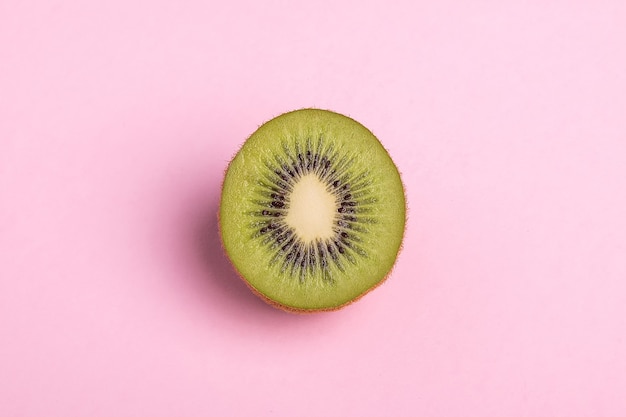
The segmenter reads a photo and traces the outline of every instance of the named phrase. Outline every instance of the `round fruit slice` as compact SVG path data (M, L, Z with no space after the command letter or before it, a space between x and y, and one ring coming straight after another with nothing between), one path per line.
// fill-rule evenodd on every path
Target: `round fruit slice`
M337 309L357 299L381 283L389 273L400 249L405 227L405 200L403 186L397 169L386 151L372 133L359 123L345 116L325 110L305 109L284 114L264 124L245 143L230 164L224 179L219 216L220 230L224 248L234 267L252 290L272 305L290 311L308 312Z

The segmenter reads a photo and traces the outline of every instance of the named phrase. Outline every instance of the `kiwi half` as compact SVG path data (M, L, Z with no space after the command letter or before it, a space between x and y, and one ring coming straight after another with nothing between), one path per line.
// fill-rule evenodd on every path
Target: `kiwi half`
M377 138L366 128L351 118L327 110L303 109L281 115L264 124L248 139L229 165L224 179L219 214L220 232L224 248L234 267L252 290L270 304L289 311L310 312L337 309L356 300L378 285L386 278L395 262L403 238L406 212L404 190L397 168Z

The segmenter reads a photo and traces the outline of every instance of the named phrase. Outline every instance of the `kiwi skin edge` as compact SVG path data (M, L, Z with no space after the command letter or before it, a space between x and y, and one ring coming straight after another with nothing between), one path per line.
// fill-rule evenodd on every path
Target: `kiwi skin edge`
M377 288L385 282L391 274L403 249L404 238L406 234L408 211L408 204L406 196L406 189L402 180L402 173L398 170L399 175L404 197L405 212L404 227L399 247L394 262L387 275L377 283L356 297L340 305L328 308L310 309L303 309L282 304L266 296L260 292L246 280L231 260L226 251L224 243L220 218L220 210L218 205L217 216L218 232L222 251L238 276L253 293L266 303L273 307L289 313L300 315L307 315L320 312L329 312L339 310L359 300L369 293ZM231 159L225 169L220 189L220 196L221 196L226 178L226 173L230 167L238 152L235 152L235 154Z

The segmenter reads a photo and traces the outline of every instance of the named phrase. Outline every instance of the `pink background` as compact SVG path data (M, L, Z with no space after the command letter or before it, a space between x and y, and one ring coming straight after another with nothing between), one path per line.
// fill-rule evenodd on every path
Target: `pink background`
M3 0L0 9L0 416L499 416L625 416L626 409L626 2L622 1L307 1L83 1ZM285 111L310 106L333 109L356 118L378 134L403 173L410 211L404 250L389 281L358 303L339 312L299 317L272 309L254 297L236 277L218 246L216 215L223 169L246 137L261 123Z

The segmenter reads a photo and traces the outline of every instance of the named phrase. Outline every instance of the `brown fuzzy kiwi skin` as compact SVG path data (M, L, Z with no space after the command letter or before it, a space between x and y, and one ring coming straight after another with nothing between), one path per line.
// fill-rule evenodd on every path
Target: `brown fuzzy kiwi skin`
M406 189L402 180L402 174L398 171L403 191L405 206L405 211L404 228L399 249L393 264L386 276L375 285L371 287L356 297L340 305L332 307L315 309L303 309L282 304L268 297L260 292L248 282L230 259L225 248L222 231L219 206L217 212L217 221L221 248L238 276L253 293L266 303L271 306L286 312L298 315L309 315L315 313L337 311L359 300L383 284L389 277L392 273L403 250L403 244L406 233L408 216L408 205L406 193ZM221 206L221 200L226 174L236 156L239 151L237 151L230 161L225 169L220 190L220 208ZM385 147L385 151L391 157Z

